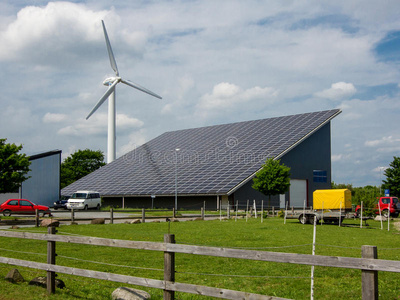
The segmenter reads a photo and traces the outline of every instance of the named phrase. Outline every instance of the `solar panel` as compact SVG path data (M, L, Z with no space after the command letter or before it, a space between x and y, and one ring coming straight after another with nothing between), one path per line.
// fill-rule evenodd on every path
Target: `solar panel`
M268 157L278 157L336 116L341 110L331 110L250 121L167 132L150 141L103 167L68 186L62 190L62 195L68 195L77 190L86 189L99 191L103 196L138 195L173 195L175 191L175 174L178 178L178 193L191 195L200 194L225 194L234 187L246 180L259 169ZM176 148L180 149L177 153Z

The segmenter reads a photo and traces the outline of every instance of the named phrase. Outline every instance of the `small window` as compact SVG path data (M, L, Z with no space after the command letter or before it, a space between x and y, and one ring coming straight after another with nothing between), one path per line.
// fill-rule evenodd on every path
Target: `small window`
M18 204L18 200L13 200L8 203L8 205L10 205L17 206Z
M20 203L21 206L31 206L31 203L27 201L21 200Z
M316 182L326 183L327 181L327 171L323 170L313 170L313 181Z
M390 203L390 199L388 198L383 198L382 201L383 204L389 204Z

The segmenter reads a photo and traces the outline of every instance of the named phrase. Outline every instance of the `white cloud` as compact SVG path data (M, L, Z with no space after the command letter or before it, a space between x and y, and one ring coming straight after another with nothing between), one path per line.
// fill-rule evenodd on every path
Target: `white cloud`
M365 142L365 146L372 147L383 146L383 147L387 146L391 146L393 144L399 144L400 147L400 139L394 138L391 136L387 136L389 137L383 137L379 139L375 140L368 140Z
M28 50L31 54L31 57L47 56L49 51L61 51L62 49L74 47L72 37L80 39L84 42L96 40L101 36L101 30L97 24L107 13L107 11L94 12L87 9L84 5L67 2L49 2L45 7L29 6L25 7L18 12L16 20L10 24L5 31L1 33L0 38L1 44L6 46L0 49L0 60L11 59L18 59L23 58Z
M89 120L82 119L70 119L69 122L73 124L68 125L58 130L58 134L63 135L71 136L94 135L103 135L107 133L108 119L108 114L96 112ZM116 114L116 125L117 135L130 130L134 130L143 126L144 122L135 118L131 118L125 114Z
M65 121L67 118L68 117L64 114L52 113L46 113L44 117L43 118L43 122L46 123L57 123Z
M315 93L315 96L323 98L327 98L333 100L338 100L346 98L348 98L354 95L357 91L353 84L351 83L342 82L332 83L331 88Z
M384 171L390 167L384 166L380 166L375 168L374 167L373 172L381 173L382 175Z
M101 129L101 128L93 126L86 126L81 123L79 124L73 125L69 125L60 129L56 132L60 135L67 136L73 136L80 137L84 135L92 135L101 134L105 131Z
M206 94L202 96L198 105L198 109L203 110L207 110L222 109L231 108L238 105L247 103L253 101L266 101L270 103L274 102L278 93L276 90L270 87L266 87L262 88L257 86L246 90L244 90L240 87L234 84L223 82L214 86L211 94Z
M121 129L138 128L142 127L144 124L144 122L135 118L131 118L128 116L124 114L117 114L116 119L116 126Z
M33 64L36 71L44 70L48 67L53 69L61 66L70 69L94 62L99 58L98 54L107 54L98 50L105 49L104 37L101 25L101 19L105 20L108 32L114 42L118 44L119 48L129 48L131 56L137 56L142 54L147 37L146 32L132 31L118 27L120 20L114 9L108 10L93 10L84 4L60 1L61 2L50 2L45 6L27 6L19 11L14 21L10 23L4 31L0 32L0 61L13 61L28 64Z
M396 145L388 146L383 146L375 150L379 153L385 154L385 157L388 154L392 154L393 152L393 155L397 155L400 151L400 144Z
M331 160L332 162L336 162L341 161L348 160L352 157L351 156L350 154L335 154L331 156Z

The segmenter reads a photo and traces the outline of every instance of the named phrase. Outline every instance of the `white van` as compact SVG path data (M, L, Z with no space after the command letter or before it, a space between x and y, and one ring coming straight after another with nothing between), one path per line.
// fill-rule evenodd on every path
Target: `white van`
M101 205L101 200L100 195L98 192L94 191L78 191L74 193L73 193L71 197L69 198L67 203L66 205L67 209L82 209L86 210L89 208L93 208L100 209Z

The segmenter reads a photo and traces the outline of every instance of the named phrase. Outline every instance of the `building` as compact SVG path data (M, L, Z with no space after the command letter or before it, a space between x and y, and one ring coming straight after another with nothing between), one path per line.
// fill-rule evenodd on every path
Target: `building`
M60 196L60 180L61 150L55 150L29 156L29 161L31 162L30 169L27 175L29 178L23 182L18 192L14 193L4 194L0 195L0 203L10 198L21 198L30 200L34 203L48 206L52 206L54 201L58 200Z
M267 197L251 188L252 179L267 158L273 157L291 168L291 190L285 194L273 197L270 205L276 207L284 207L286 202L291 206L303 207L305 200L307 206L312 205L312 192L317 189L331 188L331 120L342 112L338 109L250 121L167 132L163 134L70 185L62 190L62 195L69 195L78 190L96 190L102 194L104 205L124 207L148 207L171 208L177 202L178 208L199 208L205 203L208 209L237 204L242 207L256 200L258 207L263 199L265 208Z

